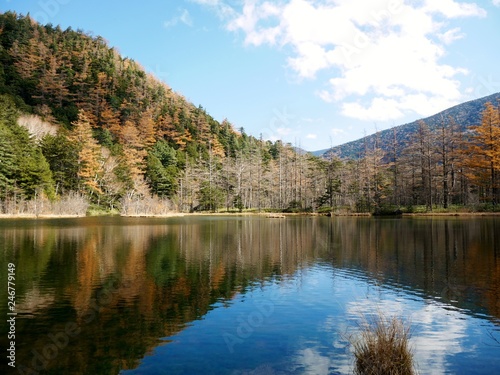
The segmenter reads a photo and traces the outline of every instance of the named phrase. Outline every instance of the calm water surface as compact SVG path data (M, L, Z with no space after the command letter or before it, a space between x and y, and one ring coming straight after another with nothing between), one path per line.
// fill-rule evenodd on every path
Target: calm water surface
M291 217L284 219L218 216L160 219L93 218L55 220L0 220L0 282L1 348L5 354L7 346L7 263L16 265L16 369L5 367L6 355L2 354L3 373L46 374L352 374L353 358L347 338L356 334L359 325L373 314L398 315L411 324L416 363L420 374L500 374L500 218L406 218L402 219Z

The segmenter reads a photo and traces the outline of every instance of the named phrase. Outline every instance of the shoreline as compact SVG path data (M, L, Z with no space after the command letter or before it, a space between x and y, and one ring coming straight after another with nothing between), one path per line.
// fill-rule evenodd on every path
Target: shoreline
M126 218L168 218L175 217L198 216L260 216L270 218L285 218L288 216L315 216L348 217L376 217L381 218L385 217L389 218L394 217L473 217L500 216L500 212L444 212L406 213L399 215L375 216L370 213L344 213L340 214L306 213L259 212L219 212L215 213L203 212L190 213L172 212L163 214L118 214L89 215L67 214L29 214L25 213L21 214L0 214L0 220L17 219L54 219L96 217L109 217L116 216Z
M80 218L87 217L86 215L70 214L37 214L39 215L33 214L26 214L22 213L24 214L0 214L0 219L40 219L61 218Z
M403 213L402 216L410 217L415 216L500 216L500 212L459 212L439 213L435 213L430 212L426 213Z

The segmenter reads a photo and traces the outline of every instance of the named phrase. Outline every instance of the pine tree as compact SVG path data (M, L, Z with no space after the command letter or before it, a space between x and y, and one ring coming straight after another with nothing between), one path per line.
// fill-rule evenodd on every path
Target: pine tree
M60 132L55 135L46 134L40 142L40 148L51 169L56 186L56 193L64 194L78 189L78 165L79 153L73 142L69 141L67 135Z
M203 210L209 210L216 213L218 209L223 205L224 199L224 194L223 190L207 181L206 181L201 184L200 189L198 193L198 198L201 206Z
M16 153L13 145L14 141L13 136L7 126L0 122L0 199L4 199L15 189L15 177L18 168L16 162Z
M176 165L177 161L175 150L169 146L164 140L159 140L147 155L147 168L146 172L147 180L153 192L160 196L164 196L171 197L176 192L178 183L177 184L178 170Z
M19 168L17 179L19 187L24 191L26 198L31 199L40 191L44 192L48 198L53 199L54 197L54 192L52 174L48 163L39 148L32 145L28 145L18 160Z

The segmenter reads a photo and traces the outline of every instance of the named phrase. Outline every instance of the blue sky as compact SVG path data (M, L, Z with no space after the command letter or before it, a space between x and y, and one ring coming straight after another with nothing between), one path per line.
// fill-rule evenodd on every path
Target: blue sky
M133 59L196 105L201 105L217 120L227 119L237 128L244 127L247 133L273 140L281 139L309 150L321 149L359 138L367 134L428 116L456 104L500 91L500 48L500 0L467 1L449 0L289 0L268 1L256 0L146 0L141 2L124 0L0 0L0 11L11 10L30 15L38 21L86 31L101 36L124 55Z

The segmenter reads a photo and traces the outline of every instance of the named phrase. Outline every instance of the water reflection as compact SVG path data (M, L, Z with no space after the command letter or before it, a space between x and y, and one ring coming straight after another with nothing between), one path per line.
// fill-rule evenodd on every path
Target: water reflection
M411 343L415 356L415 361L424 374L458 373L449 369L449 358L467 351L473 352L474 348L464 347L463 343L470 329L470 323L463 313L458 310L447 308L444 304L426 301L411 304L401 299L392 299L389 293L385 298L374 304L373 301L363 300L354 301L348 304L347 311L348 315L362 319L370 314L378 314L382 312L388 316L397 316L401 317L414 328Z
M41 373L64 374L110 374L136 369L137 373L318 373L348 373L353 361L341 334L354 325L361 311L369 311L377 306L385 311L408 312L419 333L414 338L418 361L423 373L434 367L439 374L450 368L450 357L470 351L477 356L477 350L468 338L487 340L486 333L498 329L488 321L499 323L500 317L500 270L498 237L500 221L496 219L422 219L376 220L364 218L290 218L279 220L253 217L233 218L199 218L154 219L92 218L64 220L0 222L0 246L3 250L1 263L15 262L17 271L17 363ZM4 348L7 327L2 326L0 342ZM491 352L480 345L483 357ZM486 329L471 317L480 317ZM5 317L7 307L2 304L0 312ZM253 330L244 333L243 322ZM6 280L6 269L1 269L0 276ZM6 285L1 285L2 295L6 295ZM460 356L453 364L465 360Z
M401 220L395 219L371 220L373 219L339 220L334 222L331 229L336 249L331 252L333 263L336 267L345 268L354 272L360 271L374 282L406 287L409 292L435 298L469 310L474 313L483 313L500 318L500 223L499 219L473 218L418 218Z

